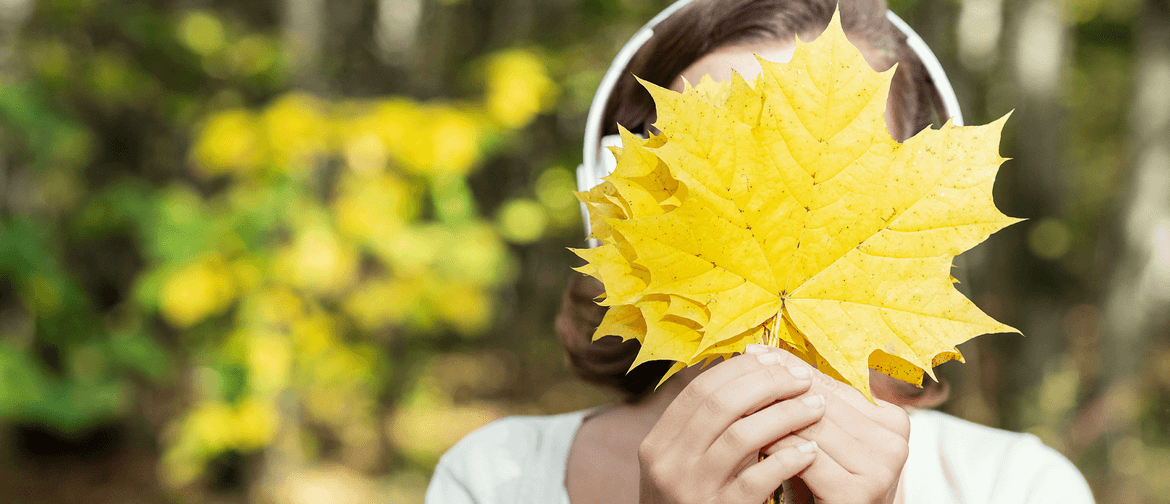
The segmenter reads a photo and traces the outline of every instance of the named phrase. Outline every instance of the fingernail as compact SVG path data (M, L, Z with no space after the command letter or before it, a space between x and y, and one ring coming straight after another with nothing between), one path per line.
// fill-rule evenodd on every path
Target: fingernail
M811 408L821 408L824 404L824 398L819 395L816 395L803 398L802 401L805 405Z
M816 449L817 445L815 441L810 441L797 446L798 450L803 453L813 453Z
M809 368L800 365L789 368L790 373L797 379L808 379L812 376Z
M764 353L756 356L760 363L767 365L774 365L780 363L780 356L776 354L772 353Z
M768 352L768 348L764 345L758 344L748 344L745 348L745 353L750 354L764 354Z

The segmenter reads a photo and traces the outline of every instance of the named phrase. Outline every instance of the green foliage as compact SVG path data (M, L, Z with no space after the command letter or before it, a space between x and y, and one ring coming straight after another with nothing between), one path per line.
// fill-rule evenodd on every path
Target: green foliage
M372 501L415 502L437 455L470 430L504 414L558 412L599 404L607 397L571 379L551 329L572 259L565 246L580 246L580 208L573 195L583 119L597 84L617 48L667 0L589 0L578 2L415 0L316 2L318 36L294 23L294 2L116 2L108 0L18 0L0 19L0 210L0 424L54 429L68 438L113 425L157 441L160 480L179 491L212 488L215 464L292 464L306 486L267 490L303 496L340 480ZM1154 346L1132 391L1101 390L1102 348L1109 348L1099 309L1117 207L1132 149L1127 133L1134 85L1132 25L1141 1L1075 0L1064 7L1066 57L1052 133L1008 126L1001 198L1011 206L1045 198L1062 201L1052 215L1036 215L1027 228L972 255L968 285L981 308L1030 334L1024 342L989 339L955 377L950 411L985 423L1032 431L1082 464L1102 502L1159 495L1170 437L1156 427L1111 437L1109 426L1136 418L1140 425L1158 425L1170 382L1170 348ZM901 0L888 3L926 37L957 84L969 123L983 123L1014 108L1022 125L1042 106L1023 101L1012 66L1024 4ZM1003 14L989 67L963 68L956 24ZM1066 194L1046 194L1019 174L1051 173L1065 183ZM1150 480L1147 490L1112 482L1122 472ZM1039 139L1057 140L1044 157L1028 155ZM248 490L273 483L249 471Z
M376 98L323 98L292 89L285 53L274 30L227 11L53 1L37 7L19 43L24 78L0 82L0 147L4 160L5 201L0 210L0 401L0 421L49 427L69 435L136 416L144 390L177 390L183 407L159 426L164 481L178 488L199 480L210 460L227 453L256 453L284 440L320 435L340 440L342 450L377 453L383 413L402 393L383 345L402 339L473 338L490 329L496 317L498 291L516 279L516 260L505 240L529 244L552 230L576 225L563 218L547 224L550 207L524 196L504 204L506 216L493 220L480 209L468 180L486 161L504 152L537 117L557 104L558 89L540 52L516 47L487 55L475 66L483 72L483 92L458 101L417 99L393 94ZM571 180L556 180L544 190L570 193Z

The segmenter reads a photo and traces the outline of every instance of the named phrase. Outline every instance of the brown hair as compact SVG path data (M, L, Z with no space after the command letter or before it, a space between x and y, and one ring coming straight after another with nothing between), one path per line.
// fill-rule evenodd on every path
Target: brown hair
M605 108L603 135L617 134L617 124L635 132L644 132L654 118L654 104L650 95L634 77L668 88L678 75L697 60L719 48L741 44L790 38L798 33L804 41L819 35L827 26L838 4L837 0L696 0L655 27L653 37L641 47L622 73ZM899 131L893 132L899 141L903 141L927 126L942 120L943 103L926 68L906 42L906 36L887 20L885 0L847 0L840 3L842 26L854 45L863 45L881 55L887 69L896 62L900 64L891 85L891 98L894 102L895 123Z
M603 120L605 135L617 133L617 124L635 132L646 132L654 118L654 101L634 76L663 87L669 87L676 77L697 60L720 48L733 45L784 39L799 33L803 41L820 34L829 23L838 0L696 0L655 27L653 37L641 47L624 70L606 105ZM604 291L599 281L575 274L565 291L556 329L571 369L584 380L621 391L629 402L636 402L650 393L672 363L668 361L652 361L626 373L638 353L639 345L635 340L622 342L618 337L604 337L593 343L592 335L606 311L593 300ZM923 64L906 43L906 37L887 20L885 0L842 0L840 7L842 25L851 42L877 52L889 66L899 63L890 90L895 118L895 136L900 142L941 119L942 100ZM892 387L905 404L928 408L946 400L947 386L927 380L921 389L908 384Z

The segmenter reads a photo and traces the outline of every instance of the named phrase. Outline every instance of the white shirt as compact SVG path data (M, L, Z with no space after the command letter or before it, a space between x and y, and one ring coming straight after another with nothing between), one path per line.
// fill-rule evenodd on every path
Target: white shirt
M910 454L901 478L906 504L1092 504L1093 500L1089 487L1081 474L1067 459L1034 436L989 428L937 412L923 410L911 414ZM434 472L426 497L428 504L570 504L564 482L569 451L587 410L552 416L518 416L498 420L470 434L444 454Z

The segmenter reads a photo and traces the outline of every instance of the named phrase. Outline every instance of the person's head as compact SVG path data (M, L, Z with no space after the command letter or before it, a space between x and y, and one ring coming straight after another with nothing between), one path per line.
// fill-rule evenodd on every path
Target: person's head
M829 23L838 0L695 0L654 27L654 35L638 50L617 81L602 115L603 135L615 134L618 124L635 133L649 132L655 117L653 100L634 76L660 86L681 90L683 78L695 84L705 74L717 80L726 80L733 70L750 79L761 71L752 54L781 63L791 58L795 36L806 42L819 35ZM840 0L841 21L847 36L874 69L881 72L897 64L885 117L892 136L902 142L924 128L945 119L943 101L923 63L907 44L906 36L887 19L885 0ZM599 282L578 275L569 283L556 329L572 370L585 380L621 391L628 401L636 401L649 394L667 370L671 362L652 361L626 373L640 348L636 341L621 342L617 337L606 337L591 343L591 336L606 311L593 301L603 291ZM921 389L874 372L871 376L873 395L897 404L921 406L934 406L946 399L946 386L931 382Z
M616 134L618 123L632 132L646 132L654 119L654 106L650 95L634 77L668 88L690 67L709 54L737 46L759 49L770 44L788 46L799 35L803 41L810 41L824 30L838 5L838 0L695 0L654 27L654 36L641 47L622 73L605 107L602 124L604 135ZM892 118L887 121L895 138L903 141L930 124L945 120L943 102L921 60L908 45L906 36L886 18L887 7L884 0L842 0L839 5L843 28L851 42L860 49L874 70L885 71L898 62L899 66L891 86L890 98Z

